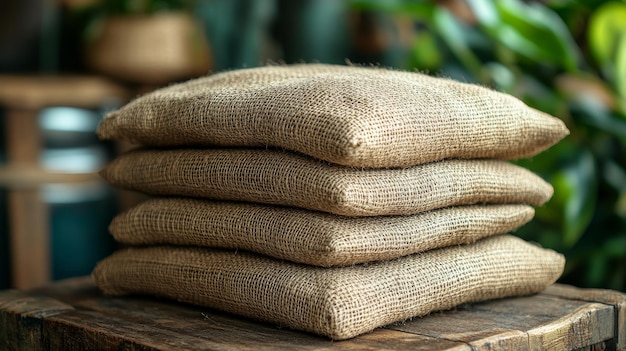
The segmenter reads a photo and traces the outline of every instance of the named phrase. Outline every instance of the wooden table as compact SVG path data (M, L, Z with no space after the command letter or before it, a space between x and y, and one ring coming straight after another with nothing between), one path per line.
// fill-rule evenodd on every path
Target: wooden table
M103 297L89 278L79 278L60 282L44 288L23 292L14 290L0 291L0 350L264 350L554 350L626 350L626 294L605 290L581 289L557 284L538 295L461 306L454 310L438 313L389 326L347 341L333 341L317 336L247 319L205 308L145 297Z

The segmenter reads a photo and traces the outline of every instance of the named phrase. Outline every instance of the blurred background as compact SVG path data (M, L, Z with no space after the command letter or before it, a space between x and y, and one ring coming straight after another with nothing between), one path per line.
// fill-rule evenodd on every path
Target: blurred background
M26 0L0 2L0 233L0 288L33 286L49 280L89 274L95 263L116 248L105 229L115 213L137 200L132 195L114 191L98 179L96 172L117 153L128 146L99 142L93 133L103 114L136 96L162 86L218 71L281 62L363 63L417 71L487 86L515 95L531 106L563 119L572 134L547 152L519 163L546 178L555 188L554 198L536 212L536 218L514 234L566 254L567 264L561 283L626 291L626 1L572 0L444 0L440 1L396 0L101 0Z

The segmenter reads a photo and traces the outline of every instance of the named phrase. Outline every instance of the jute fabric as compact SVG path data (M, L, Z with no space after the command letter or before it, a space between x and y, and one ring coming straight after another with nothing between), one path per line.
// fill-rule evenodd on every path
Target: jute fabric
M539 206L550 198L553 192L552 186L528 170L505 161L493 160L448 160L400 169L358 169L321 162L309 157L281 151L248 149L175 149L171 150L138 150L119 156L100 173L111 185L156 195L184 196L292 206L350 216L407 215L450 206L485 203L522 203Z
M118 110L108 114L98 129L100 138L125 140L148 146L162 147L200 145L263 147L272 146L299 152L330 162L349 166L378 168L411 166L449 158L482 158L515 159L534 155L554 144L569 133L564 124L558 119L529 107L514 97L479 86L417 73L397 71L379 68L314 64L300 64L262 67L225 72L160 89L140 97Z
M236 252L194 247L151 247L122 249L98 264L93 273L96 283L108 295L147 294L210 307L292 328L324 335L334 339L347 339L391 323L449 308L465 303L505 297L536 293L555 281L562 273L564 262L563 256L511 236L495 236L466 245L433 250L388 261L337 268L324 268L291 263L243 252Z
M484 237L511 232L531 220L534 214L533 208L526 205L480 205L452 207L406 216L350 217L340 216L319 212L285 207L183 198L155 198L144 202L115 217L108 228L117 242L129 245L153 245L162 244L211 247L247 250L272 257L311 265L326 266L342 266L365 262L390 259L432 249L473 242Z

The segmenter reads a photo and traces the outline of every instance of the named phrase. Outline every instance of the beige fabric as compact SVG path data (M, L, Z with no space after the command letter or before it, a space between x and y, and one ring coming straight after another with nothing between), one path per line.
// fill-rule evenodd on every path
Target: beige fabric
M330 162L357 167L404 167L450 158L489 158L512 159L534 155L554 144L570 132L560 120L529 107L514 97L477 86L421 74L366 67L303 64L288 66L272 66L226 72L167 87L141 97L107 116L97 131L100 137L106 139L121 139L152 146L207 145L232 146L274 146L296 151Z
M109 228L116 241L124 244L137 245L171 244L241 249L305 264L324 266L342 266L371 261L390 259L436 248L473 242L481 238L514 230L531 220L534 214L533 208L526 205L479 205L447 208L409 216L347 217L300 209L253 204L178 198L157 198L146 201L115 217Z
M511 236L494 236L469 245L434 250L389 261L339 268L324 268L296 264L241 252L231 252L189 247L162 247L130 248L117 252L97 265L93 273L95 280L104 293L112 295L149 294L209 307L327 336L336 339L350 338L387 324L455 306L464 303L539 292L558 278L563 271L564 257L552 251L543 249Z
M334 165L286 152L267 150L233 149L214 149L200 150L181 149L177 150L139 150L119 156L100 173L112 185L158 195L187 196L292 206L350 216L407 215L450 206L483 203L523 203L540 206L552 196L553 188L539 177L527 170L504 161L488 160L448 160L401 169L374 169L364 170Z

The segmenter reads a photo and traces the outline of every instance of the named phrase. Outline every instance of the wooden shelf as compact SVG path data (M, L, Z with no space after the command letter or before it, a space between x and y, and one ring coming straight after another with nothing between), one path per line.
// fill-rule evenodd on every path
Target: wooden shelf
M0 167L0 187L4 187L10 189L16 189L31 188L50 183L76 183L96 181L101 180L100 176L96 173L64 173L50 172L39 168L29 167L8 166L6 167Z
M66 106L90 108L97 107L112 100L126 101L129 97L129 91L120 85L104 78L92 76L62 76L40 75L25 76L5 75L0 75L0 105L5 105L14 108L39 109L48 106Z
M8 207L11 255L12 285L17 288L25 289L43 285L50 281L50 259L49 210L43 201L38 186L48 183L67 183L91 181L98 179L97 174L69 174L42 171L39 159L42 149L42 139L38 118L40 110L45 107L58 106L89 108L100 108L112 103L125 103L130 96L130 91L123 86L104 78L95 76L70 76L32 75L28 76L0 75L0 105L6 109L6 115L3 121L5 125L8 162L6 167L0 168L0 186L5 186L8 191Z

